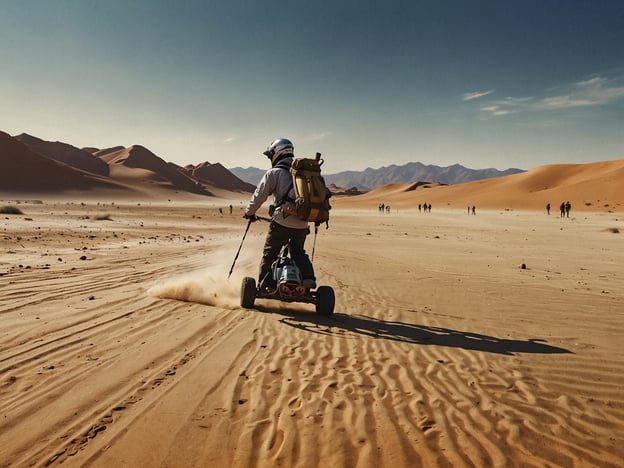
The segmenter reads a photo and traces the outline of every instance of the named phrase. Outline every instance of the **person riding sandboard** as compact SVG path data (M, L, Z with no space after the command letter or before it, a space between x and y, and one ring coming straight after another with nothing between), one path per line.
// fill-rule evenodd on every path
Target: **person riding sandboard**
M293 184L290 170L294 157L294 144L287 138L278 138L271 143L263 153L271 162L271 168L266 172L257 186L245 210L244 218L254 220L257 212L270 195L273 195L273 204L270 210L271 220L268 233L266 238L259 270L258 290L269 292L274 291L277 287L276 281L273 277L271 266L278 257L282 247L288 244L290 255L299 268L303 279L302 285L308 289L316 289L316 280L313 266L304 248L305 240L310 231L308 222L295 215L294 196Z

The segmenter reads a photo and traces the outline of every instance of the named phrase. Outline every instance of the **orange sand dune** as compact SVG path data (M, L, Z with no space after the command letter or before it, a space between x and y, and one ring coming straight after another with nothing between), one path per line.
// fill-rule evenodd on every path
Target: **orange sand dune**
M36 152L18 139L0 131L0 198L9 199L30 197L75 200L180 200L207 203L206 195L211 195L219 199L230 199L239 201L241 194L231 192L232 182L228 180L219 185L212 185L208 181L203 185L184 174L182 169L173 164L166 162L146 149L139 146L118 149L94 160L105 165L108 177L95 174L71 165L78 150L68 145L44 142L33 137L28 137L31 145L37 144L50 154ZM66 161L55 160L67 156Z
M183 170L195 178L207 184L214 185L226 188L232 191L237 191L254 192L255 186L241 180L219 163L212 164L207 162L203 162L195 166L191 165L184 168Z
M36 153L16 139L5 133L0 131L0 193L6 194L13 193L28 193L32 194L71 191L86 191L92 194L103 190L107 192L119 192L123 187L110 179L79 170Z
M109 168L107 164L92 154L86 151L65 143L45 141L39 138L23 133L13 138L21 142L31 149L33 152L68 165L68 166L102 176L109 176Z
M546 204L550 203L553 210L557 210L561 202L570 201L574 210L616 210L624 206L624 160L617 160L585 164L562 164L542 166L524 173L462 184L444 186L436 184L424 185L414 188L414 184L393 184L384 186L360 196L335 199L335 203L344 206L372 207L382 203L396 207L412 208L421 203L430 203L436 207L464 208L475 205L480 208L543 210Z
M116 146L114 147L96 150L93 154L97 157L101 157L110 153L122 150L125 148L122 146Z
M209 194L198 182L190 178L180 171L178 167L165 161L144 147L139 145L135 145L130 147L103 155L101 159L107 162L111 168L111 176L116 177L132 178L133 169L135 173L134 179L148 179L163 182L175 189L201 194ZM132 170L126 170L122 172L114 170L118 166L123 166Z

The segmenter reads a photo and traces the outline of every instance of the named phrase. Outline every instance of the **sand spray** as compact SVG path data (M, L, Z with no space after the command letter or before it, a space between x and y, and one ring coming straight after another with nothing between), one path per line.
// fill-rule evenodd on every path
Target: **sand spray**
M159 280L148 289L147 294L164 299L172 299L233 309L240 307L240 289L243 276L249 276L256 277L259 265L262 248L261 240L254 239L249 245L244 246L236 263L236 267L229 279L227 277L235 253L238 246L233 243L222 246L208 253L202 254L202 259L207 266L197 271Z

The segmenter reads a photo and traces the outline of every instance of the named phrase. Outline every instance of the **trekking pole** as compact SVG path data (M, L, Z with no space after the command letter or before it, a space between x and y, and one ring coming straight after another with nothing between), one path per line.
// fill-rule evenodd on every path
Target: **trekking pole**
M246 228L242 239L240 245L236 254L233 262L228 275L228 279L229 279L233 271L236 262L241 250L244 241L252 222L253 222L253 218L249 218L248 223Z
M318 224L315 224L314 235L313 245L311 257L311 261L313 262L316 242L318 230Z

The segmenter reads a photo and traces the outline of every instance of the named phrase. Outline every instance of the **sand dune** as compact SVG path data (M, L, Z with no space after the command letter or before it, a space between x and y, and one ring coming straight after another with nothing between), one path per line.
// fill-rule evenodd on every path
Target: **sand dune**
M195 166L191 165L184 168L184 170L194 178L208 184L218 186L229 189L231 191L243 191L252 193L256 189L254 185L242 181L219 163L212 164L207 162L203 162Z
M624 205L624 160L585 164L574 164L542 166L520 174L456 185L427 184L416 187L412 184L391 184L357 197L341 198L339 203L347 206L376 207L380 202L403 208L414 208L420 203L431 203L437 208L443 207L463 210L468 206L474 205L481 208L543 210L548 202L556 212L561 202L570 201L574 210L602 210L606 211L622 209Z
M41 155L68 165L68 166L102 176L109 176L109 170L108 164L86 151L61 142L48 142L24 133L14 138L23 143L33 151Z
M0 186L0 195L10 199L13 193L40 195L44 194L50 197L61 198L85 196L90 199L117 199L150 200L191 199L191 194L221 197L237 197L233 192L253 192L253 187L241 181L219 164L205 163L187 170L173 163L167 162L142 146L136 145L126 148L120 146L104 149L91 148L79 149L61 142L50 142L25 134L13 138L3 132L0 144L0 172L5 183Z
M199 194L209 194L209 192L203 188L201 184L190 178L180 171L178 167L166 162L144 147L139 145L135 145L130 147L101 156L101 159L107 162L111 167L111 172L117 166L123 166L127 168L138 169L136 179L152 179L170 184L173 188ZM128 178L132 178L131 171L125 171L123 177ZM112 173L120 177L120 172Z
M22 143L5 133L0 132L0 195L9 196L14 193L24 193L37 194L55 192L75 191L79 190L93 193L98 191L113 192L120 191L122 187L109 179L75 169L71 167L35 153Z
M101 157L111 153L125 149L125 147L121 146L114 146L116 147L112 147L98 150L93 153L95 157Z
M624 296L624 224L618 214L590 213L569 220L534 212L483 211L477 216L457 216L453 210L439 210L418 218L414 210L385 215L335 208L329 230L320 229L314 260L319 283L333 286L338 299L334 318L318 317L310 306L260 301L256 311L238 307L240 277L255 274L267 225L253 223L230 281L226 276L246 225L237 211L230 216L207 204L64 204L21 205L25 215L4 220L0 246L0 319L0 466L100 466L245 467L306 466L401 467L424 466L621 466L624 458L624 349L621 344Z

